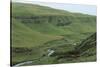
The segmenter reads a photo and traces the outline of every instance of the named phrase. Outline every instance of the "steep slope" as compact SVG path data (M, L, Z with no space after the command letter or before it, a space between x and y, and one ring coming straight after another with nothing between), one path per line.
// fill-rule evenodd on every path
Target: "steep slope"
M80 45L76 46L76 51L80 51L81 55L87 55L85 54L92 55L96 55L96 33L93 34L87 38L83 41L82 41Z
M58 63L59 62L83 62L92 61L96 61L96 33L93 34L85 39L78 45L75 46L74 49L73 49L69 51L62 52L58 53L60 52L54 54L53 56L57 56ZM66 59L64 60L61 59Z

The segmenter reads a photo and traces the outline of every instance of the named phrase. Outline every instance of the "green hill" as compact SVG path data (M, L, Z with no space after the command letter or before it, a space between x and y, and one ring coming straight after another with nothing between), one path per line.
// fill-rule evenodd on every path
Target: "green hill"
M34 59L42 56L49 48L53 48L58 52L66 52L70 51L74 49L74 46L71 44L77 43L75 44L79 43L95 32L96 32L96 16L89 15L78 13L72 13L67 11L56 9L49 7L37 5L32 4L20 3L12 3L12 12L11 16L12 22L11 21L12 25L12 46L11 44L12 52L12 65L23 61L34 60ZM60 63L58 62L53 62L56 58L54 57L52 58L47 58L43 59L40 61L35 62L34 64L45 64L56 63ZM46 62L42 63L44 59L45 61Z

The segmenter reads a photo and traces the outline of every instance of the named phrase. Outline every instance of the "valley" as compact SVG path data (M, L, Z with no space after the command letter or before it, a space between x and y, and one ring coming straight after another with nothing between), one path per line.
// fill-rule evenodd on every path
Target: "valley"
M66 63L85 62L89 62L96 61L96 16L84 14L78 13L73 13L63 10L55 9L50 7L37 5L33 4L17 3L10 3L12 4L11 8L12 6L11 22L12 30L11 35L12 33L12 41L11 48L12 56L11 54L12 59L11 64L12 66L22 62L30 61L34 61L28 65L36 65L51 64ZM47 55L49 49L55 51L52 55L48 57ZM39 58L40 58L39 60L35 61L33 60L38 58ZM44 58L41 58L42 57Z

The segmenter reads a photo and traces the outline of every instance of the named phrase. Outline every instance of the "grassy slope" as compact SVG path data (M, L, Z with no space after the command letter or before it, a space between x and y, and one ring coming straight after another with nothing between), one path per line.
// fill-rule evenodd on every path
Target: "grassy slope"
M73 62L83 62L92 61L96 61L96 33L93 34L85 39L79 44L75 46L74 47L73 49L71 48L70 52L69 50L68 52L65 48L65 52L64 52L60 49L61 52L57 52L52 56L56 57L56 62L60 63L65 62L63 63L68 62L66 63ZM64 50L64 47L60 47L63 48ZM72 47L71 45L69 46Z
M12 30L13 36L13 41L14 39L13 44L15 44L11 46L17 47L32 47L42 44L40 43L45 43L45 42L50 40L62 38L59 36L54 36L42 34L40 32L34 31L31 29L27 27L19 21L13 20L12 27L13 25L12 29L13 27L13 32ZM23 45L24 45L25 46L23 46Z
M22 61L31 60L35 58L39 57L45 52L46 52L45 50L52 47L56 49L59 49L64 52L66 51L70 51L68 50L73 49L73 46L67 43L71 42L71 44L75 42L81 40L79 39L84 39L89 35L96 31L96 17L94 16L86 15L82 14L78 14L72 13L66 11L55 9L48 7L36 5L27 4L19 3L13 3L12 6L12 22L13 28L12 33L13 37L12 39L13 41L12 46L15 51L13 53L13 63L21 62ZM56 59L54 58L47 58L43 60L51 59L50 61L46 61L43 63L41 63L41 61L36 62L35 64L53 63L52 61ZM25 53L22 51L26 49L26 53ZM49 42L50 42L50 44L46 44ZM68 41L65 40L67 39ZM64 48L59 48L62 47ZM29 53L31 54L26 54ZM39 20L36 20L37 19ZM68 45L65 45L66 44ZM37 49L39 50L36 50ZM28 51L29 50L31 51Z
M50 34L55 35L53 34L58 35L66 35L71 36L75 34L75 35L79 34L78 35L81 33L82 34L83 33L94 32L96 29L95 25L96 27L95 18L96 20L95 16L86 15L82 14L76 14L61 10L59 10L47 7L36 5L24 4L18 3L14 3L12 6L12 16L18 20L20 20L26 25L34 30L38 31L42 33ZM57 26L57 25L61 24L65 25L64 24L68 23L70 24L63 26ZM38 23L33 23L36 22L41 22L37 24ZM36 19L37 17L38 21ZM81 36L83 35L79 35ZM72 37L71 39L73 39Z

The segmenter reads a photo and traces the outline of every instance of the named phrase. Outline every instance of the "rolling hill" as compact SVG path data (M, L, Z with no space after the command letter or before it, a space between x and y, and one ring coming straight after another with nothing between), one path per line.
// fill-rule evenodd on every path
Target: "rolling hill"
M84 41L84 39L85 39L89 36L96 32L96 16L89 15L78 13L72 13L67 11L56 9L50 7L37 5L33 4L19 3L11 3L12 12L11 16L12 22L11 21L12 27L12 46L11 44L12 52L12 63L11 65L24 61L33 60L36 58L41 57L49 48L53 48L58 52L63 52L65 53L70 51L74 49L76 47L72 45L75 44L73 43L78 44L75 46L80 47L79 51L82 48L79 46L84 44L79 43ZM56 58L54 57L50 58L46 57L40 61L38 61L32 64L44 64L59 63L58 61L56 62ZM83 49L85 50L85 45ZM87 40L85 40L85 41L89 41ZM95 50L94 47L93 49ZM91 61L90 58L89 60ZM83 43L85 44L87 43ZM84 52L83 50L82 52ZM53 62L54 60L55 62ZM67 62L66 60L65 62ZM44 63L43 62L44 60Z

